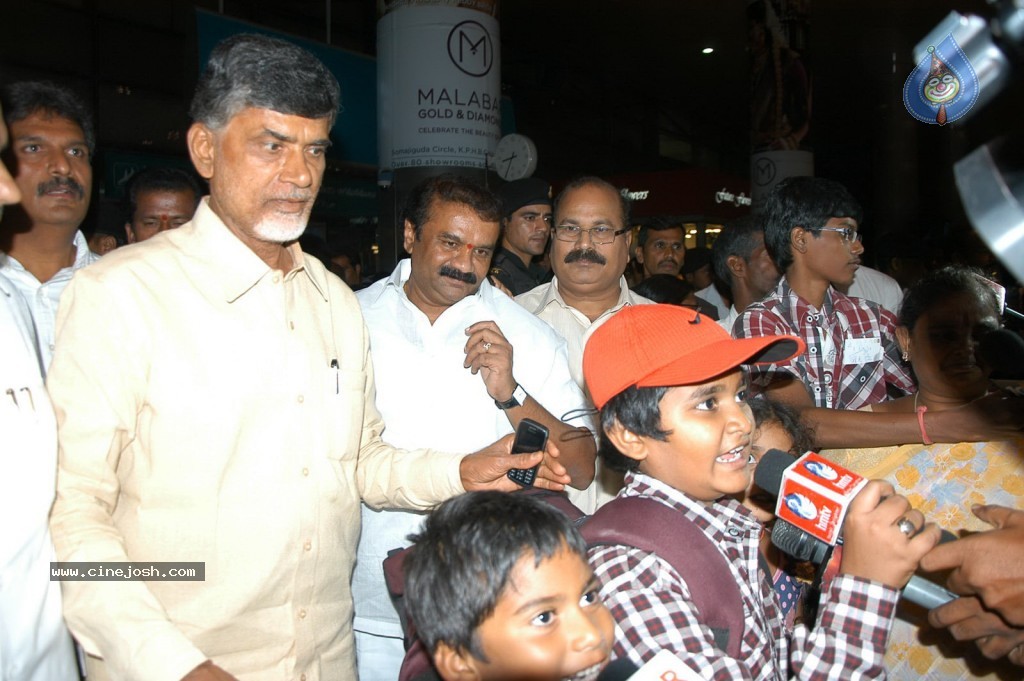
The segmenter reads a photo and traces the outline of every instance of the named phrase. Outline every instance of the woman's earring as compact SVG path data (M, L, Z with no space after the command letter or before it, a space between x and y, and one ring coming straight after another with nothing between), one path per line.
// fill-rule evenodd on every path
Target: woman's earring
M905 362L909 361L909 352L905 350L902 353L902 360Z

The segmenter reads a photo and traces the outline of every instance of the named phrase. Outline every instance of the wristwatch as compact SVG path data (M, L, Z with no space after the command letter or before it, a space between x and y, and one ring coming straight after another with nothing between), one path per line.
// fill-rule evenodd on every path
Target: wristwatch
M506 410L524 405L528 395L526 392L521 386L517 384L511 396L508 400L503 402L494 399L494 402L497 407L502 410Z

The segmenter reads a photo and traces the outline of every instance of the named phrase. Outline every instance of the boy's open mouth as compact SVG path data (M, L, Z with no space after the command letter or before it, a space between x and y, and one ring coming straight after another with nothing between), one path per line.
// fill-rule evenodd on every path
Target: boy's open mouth
M746 461L748 458L746 451L746 445L741 445L720 455L715 459L717 463L730 464L742 460Z
M608 660L606 660L580 671L573 675L564 679L563 681L595 681L606 664Z

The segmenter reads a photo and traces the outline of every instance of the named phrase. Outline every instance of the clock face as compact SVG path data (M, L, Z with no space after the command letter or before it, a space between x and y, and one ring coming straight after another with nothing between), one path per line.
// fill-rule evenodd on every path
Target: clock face
M517 134L510 134L502 138L497 145L494 157L494 169L501 178L507 181L517 180L528 177L535 171L537 163L537 156L535 144L527 137Z

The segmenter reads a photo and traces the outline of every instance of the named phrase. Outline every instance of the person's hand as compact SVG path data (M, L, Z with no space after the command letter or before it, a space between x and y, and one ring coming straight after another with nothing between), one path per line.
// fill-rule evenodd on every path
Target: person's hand
M214 664L212 661L207 660L188 673L181 681L238 681L235 677Z
M999 390L974 400L967 404L957 408L936 412L928 412L925 417L927 430L934 440L937 435L932 433L932 424L934 419L937 433L943 442L973 442L1005 439L1020 436L1024 422L1024 397L1016 396L1005 390Z
M843 528L844 546L840 572L879 582L897 590L905 586L915 571L922 556L938 542L941 531L933 524L925 525L923 514L911 508L907 499L897 494L890 483L880 480L871 480L849 505ZM902 518L911 522L919 531L910 536L902 532L897 524Z
M986 607L997 612L1013 626L1024 626L1024 512L996 505L973 507L976 516L997 529L978 533L936 547L922 559L922 567L930 572L954 568L948 578L948 588L959 594L978 595Z
M951 601L928 612L929 623L934 627L947 628L952 636L959 641L974 641L983 654L990 659L998 659L1006 656L1015 664L1024 666L1024 629L1011 626L996 613L986 609L978 598L971 596L966 596Z
M469 368L473 374L479 373L491 398L500 402L505 402L511 398L517 384L512 374L513 356L513 348L494 321L484 321L473 324L465 330L468 339L464 349L466 356L464 367Z
M510 454L515 434L509 434L484 449L464 457L460 463L460 475L465 491L486 490L513 491L519 489L518 485L507 477L507 472L514 468L530 468L542 463L534 483L535 487L557 491L561 491L571 480L558 460L558 451L556 446L549 441L544 452L537 452L526 454Z

